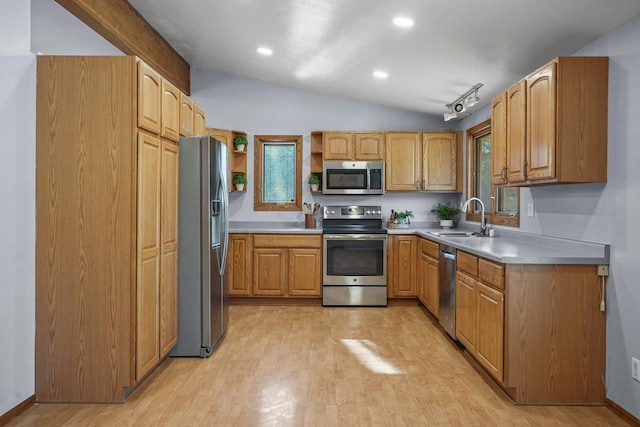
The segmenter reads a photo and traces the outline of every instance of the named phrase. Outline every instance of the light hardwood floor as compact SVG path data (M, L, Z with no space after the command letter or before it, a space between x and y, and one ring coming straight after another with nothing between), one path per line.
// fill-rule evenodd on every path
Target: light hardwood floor
M209 359L188 358L168 359L125 404L37 404L12 421L9 426L368 426L372 425L391 426L451 425L542 426L553 425L574 426L624 426L624 422L605 407L514 407L501 393L497 394L418 306L393 306L386 308L324 308L316 306L231 306L229 331L225 340Z

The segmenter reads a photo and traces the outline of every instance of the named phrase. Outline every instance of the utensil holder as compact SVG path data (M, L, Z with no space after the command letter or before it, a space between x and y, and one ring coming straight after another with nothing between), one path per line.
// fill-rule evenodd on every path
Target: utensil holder
M314 215L312 214L305 214L305 228L309 229L313 229L316 228L316 220Z

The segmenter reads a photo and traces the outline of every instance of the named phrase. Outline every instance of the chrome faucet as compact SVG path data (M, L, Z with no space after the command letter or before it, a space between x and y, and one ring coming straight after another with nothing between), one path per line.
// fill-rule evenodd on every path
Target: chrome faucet
M480 235L485 237L486 233L485 207L484 204L481 199L480 199L476 197L472 197L465 201L462 208L462 212L467 212L468 207L469 205L472 201L476 201L480 204L481 210L480 231Z

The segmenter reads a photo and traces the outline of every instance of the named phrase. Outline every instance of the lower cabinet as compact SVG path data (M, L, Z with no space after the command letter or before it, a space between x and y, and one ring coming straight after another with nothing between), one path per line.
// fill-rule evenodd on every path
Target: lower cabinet
M388 297L417 297L416 279L417 275L417 237L414 235L393 235L388 237L388 253L387 257L388 287Z
M253 238L253 255L252 259L253 285L251 296L304 297L320 297L322 293L322 236L318 235L313 236L277 234L255 234Z
M252 234L230 234L229 238L229 242L227 270L229 275L228 280L228 296L250 296L252 285L252 271L251 267L252 255Z
M458 250L456 285L456 334L459 341L517 404L602 404L604 400L604 387L601 380L605 369L605 314L599 311L599 279L595 265L531 265L501 264Z
M504 266L463 252L458 252L459 257L462 261L456 275L456 335L458 339L488 372L499 382L503 383L504 327L504 275Z
M476 324L480 326L476 332L476 338L475 355L479 362L499 381L503 382L503 356L504 348L503 344L504 334L504 329L503 325L504 317L504 294L490 287L478 282L476 294Z
M438 319L439 315L439 245L436 243L423 238L419 239L420 246L418 276L418 298L427 309Z
M461 343L466 347L469 352L475 355L476 335L476 280L458 270L456 277L456 336Z

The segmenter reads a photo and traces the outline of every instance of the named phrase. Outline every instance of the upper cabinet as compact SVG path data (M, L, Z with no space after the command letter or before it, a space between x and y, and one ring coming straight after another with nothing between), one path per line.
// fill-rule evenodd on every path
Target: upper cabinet
M359 132L322 132L324 160L384 160L384 133L380 132L361 133Z
M385 167L386 191L453 191L462 192L461 145L461 134L456 132L387 132L386 137L386 158Z
M190 98L185 95L181 93L180 120L180 134L183 136L193 136L194 134L193 130L194 118L194 103Z
M462 157L461 152L461 136L454 132L425 132L423 135L423 146L422 185L421 189L429 191L456 191L461 192L462 180L460 162Z
M175 86L165 79L162 79L162 99L161 114L162 118L161 125L161 136L172 141L178 141L180 134L179 123L180 101L180 91Z
M206 112L198 105L194 103L194 123L193 127L195 136L201 136L206 135Z
M138 120L138 127L149 131L156 134L160 133L161 125L161 77L159 73L154 70L142 61L138 59L138 88L137 86L138 102L137 112Z
M608 57L559 57L534 72L492 100L492 131L496 149L493 160L492 180L496 184L531 185L537 184L603 182L607 180L607 139Z
M385 173L386 191L416 191L420 189L421 166L421 147L420 132L390 132L386 134L386 152Z

